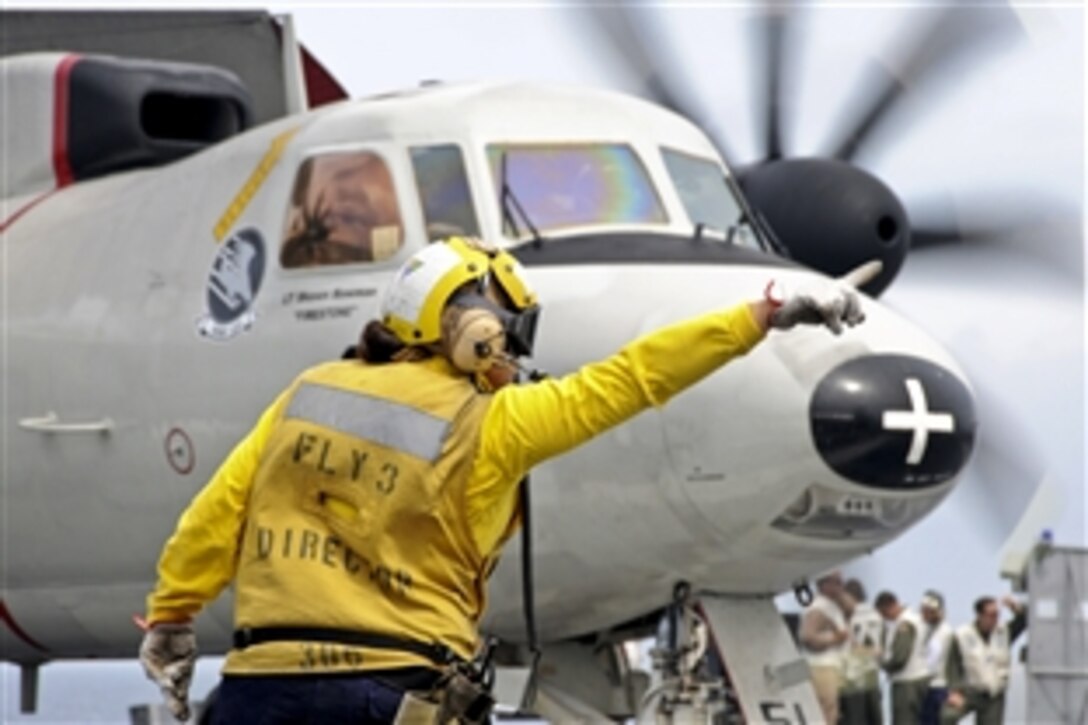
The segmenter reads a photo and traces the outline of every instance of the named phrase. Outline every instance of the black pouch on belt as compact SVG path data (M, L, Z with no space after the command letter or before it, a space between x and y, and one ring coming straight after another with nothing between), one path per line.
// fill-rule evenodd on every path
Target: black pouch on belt
M440 689L440 714L438 719L439 723L456 722L462 725L480 725L489 722L489 717L495 702L489 691L484 685L475 681L458 669L454 669Z

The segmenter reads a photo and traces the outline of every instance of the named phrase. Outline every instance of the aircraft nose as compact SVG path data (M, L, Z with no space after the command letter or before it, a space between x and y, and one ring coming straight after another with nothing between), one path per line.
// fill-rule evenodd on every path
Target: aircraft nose
M884 490L918 490L942 484L956 476L966 464L973 448L977 425L973 398L965 383L947 369L927 359L901 354L876 354L854 358L835 367L820 380L812 394L809 413L812 437L818 452L831 469L857 484Z

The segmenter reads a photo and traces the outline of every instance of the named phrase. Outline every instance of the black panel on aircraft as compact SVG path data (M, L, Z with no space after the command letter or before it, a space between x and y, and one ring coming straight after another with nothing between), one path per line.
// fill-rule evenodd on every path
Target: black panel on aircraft
M755 249L729 244L719 239L686 237L670 233L636 232L611 232L543 239L541 243L528 242L510 250L524 266L536 266L625 263L724 264L798 267L796 263L782 257Z
M810 406L811 430L816 447L829 466L844 477L862 485L888 489L919 489L942 484L954 477L966 465L974 445L977 423L972 395L964 383L949 370L924 359L905 355L864 355L841 364L825 376L814 391Z
M249 94L237 77L224 70L202 65L84 56L73 66L68 82L68 158L75 180L88 179L119 171L163 164L198 151L244 130L252 124L253 112Z

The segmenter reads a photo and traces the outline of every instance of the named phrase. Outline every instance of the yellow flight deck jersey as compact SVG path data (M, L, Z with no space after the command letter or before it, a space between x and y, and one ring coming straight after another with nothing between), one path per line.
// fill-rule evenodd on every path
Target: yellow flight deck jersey
M747 304L664 327L625 346L619 353L562 378L505 387L493 394L480 393L441 356L418 362L369 365L353 361L328 363L305 371L265 412L183 514L159 561L157 586L148 599L148 622L189 620L234 579L236 628L297 627L359 631L445 646L464 659L472 659L477 645L477 624L485 609L486 579L506 538L515 529L519 481L534 465L576 447L652 405L657 406L755 345L764 337ZM230 651L223 670L227 674L295 674L434 666L434 662L415 652L323 642L270 641Z

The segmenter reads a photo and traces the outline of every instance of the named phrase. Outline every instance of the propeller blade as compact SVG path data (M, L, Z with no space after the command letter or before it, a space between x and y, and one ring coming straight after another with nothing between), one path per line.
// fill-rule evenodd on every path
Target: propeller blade
M853 159L908 92L936 75L949 76L948 72L956 61L962 61L1000 40L1013 36L1022 37L1021 27L1012 9L1006 6L953 4L948 7L932 12L930 21L908 44L900 60L887 68L874 66L857 96L838 142L832 146L831 156L844 160Z
M1023 237L1024 233L1033 225L1029 222L1021 220L1007 225L1001 225L993 223L973 226L961 224L933 225L921 225L913 226L911 232L911 248L916 250L961 244L984 245L1010 243Z
M646 50L650 47L661 47L652 43L650 24L644 18L645 11L635 7L616 4L591 5L585 10L598 35L607 40L609 47L632 75L644 83L652 100L678 113L691 117L689 105L682 101L673 84L665 79L663 53L659 50L654 57Z
M1045 193L1031 191L1019 192L1002 191L976 193L961 202L933 199L908 204L911 220L911 248L917 252L966 245L978 249L999 247L1028 253L1034 263L1044 263L1068 273L1078 273L1082 269L1084 250L1082 242L1083 212L1080 206Z
M770 160L780 159L783 155L783 148L781 126L782 112L786 98L783 80L787 57L786 42L793 11L789 3L777 1L754 16L755 27L751 37L755 46L753 54L758 60L754 67L762 70L760 74L761 98L755 99L755 105L765 109L765 137L764 158Z
M990 233L984 233L980 230L969 231L961 229L957 226L947 227L916 227L911 229L911 248L915 250L957 244L969 241L974 242L980 241L990 237Z
M614 58L623 71L641 83L651 100L687 118L700 127L707 134L730 169L734 169L734 156L723 138L715 130L699 107L685 81L682 67L671 54L668 43L647 16L647 7L635 4L610 3L585 5L578 10L589 22L584 24L596 39L604 39Z
M977 516L973 516L971 525L979 531L996 550L1008 545L1012 536L1040 487L1047 482L1049 473L1045 460L1030 442L1030 437L1016 421L1015 415L1006 408L990 390L976 390L980 424L978 441L973 463L974 471L963 481L964 494Z

